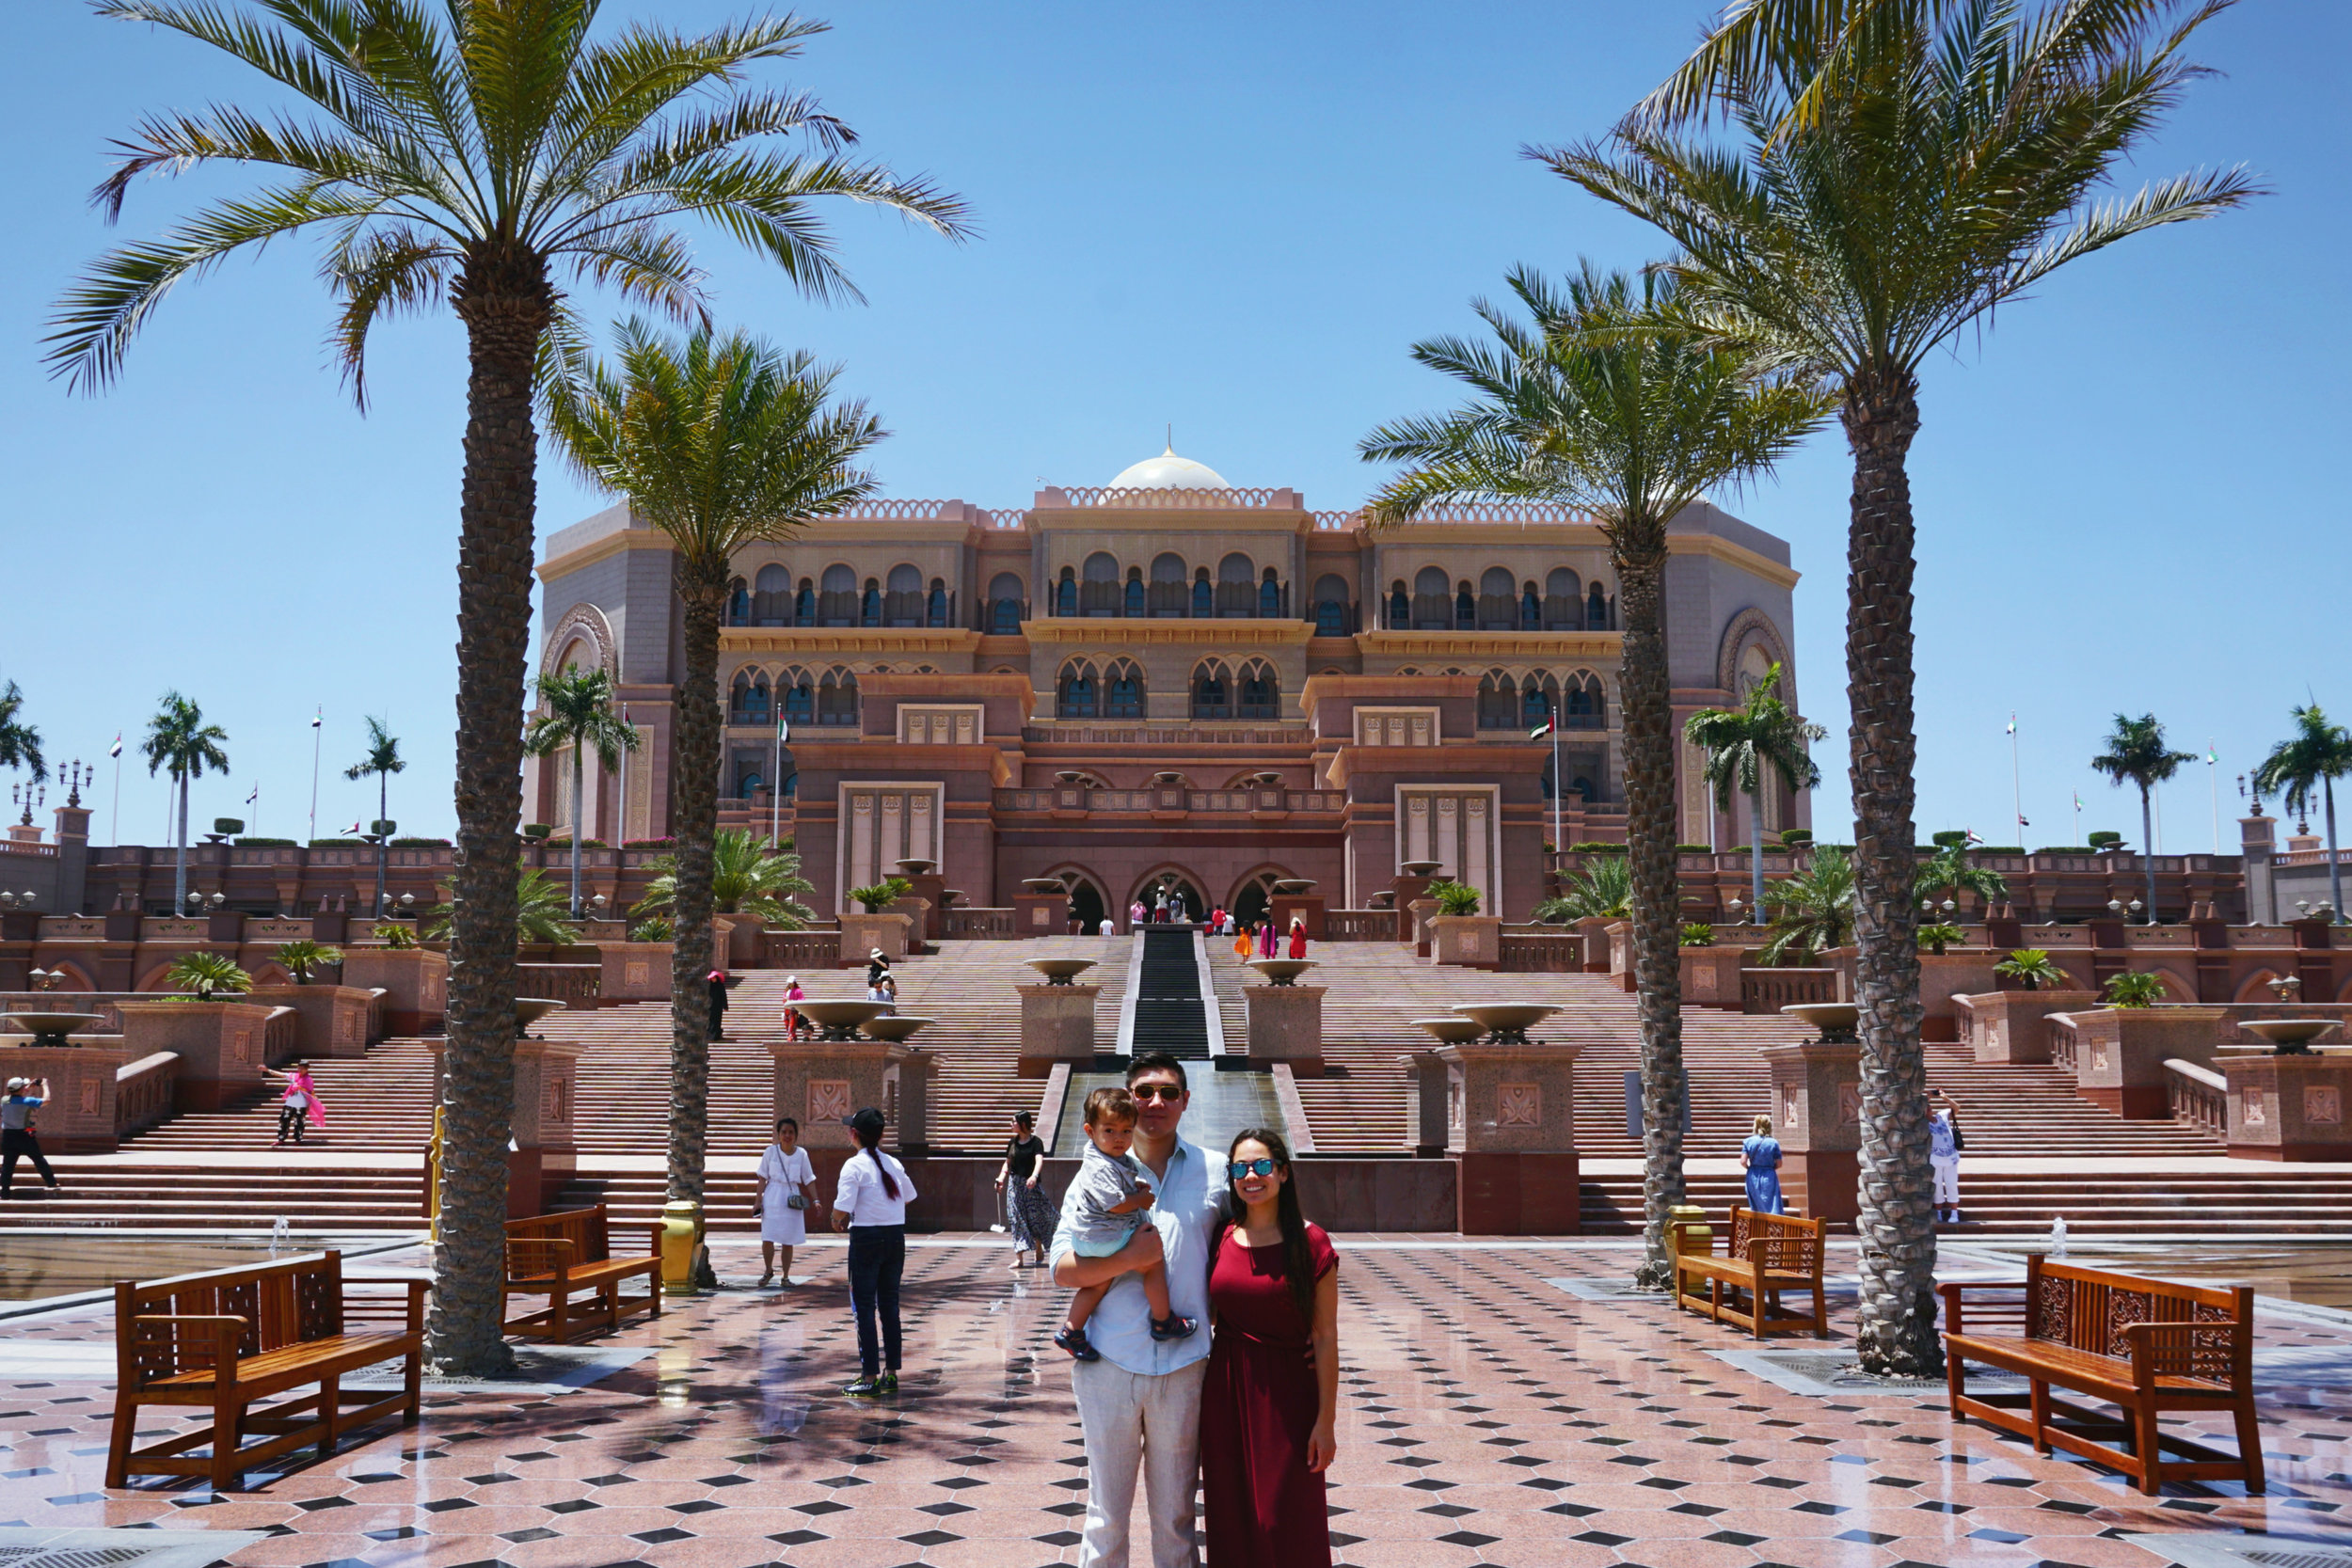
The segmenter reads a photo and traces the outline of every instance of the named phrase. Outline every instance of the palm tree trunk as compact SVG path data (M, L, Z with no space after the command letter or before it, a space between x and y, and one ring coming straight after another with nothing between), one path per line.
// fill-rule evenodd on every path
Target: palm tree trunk
M1749 795L1751 810L1751 865L1752 897L1751 923L1757 926L1765 925L1763 896L1764 877L1761 863L1763 851L1761 819L1761 789L1768 786L1760 781L1758 790Z
M1663 524L1647 531L1639 549L1620 546L1614 562L1620 583L1623 631L1620 682L1623 711L1628 848L1637 1006L1642 1034L1641 1078L1644 1113L1644 1259L1635 1279L1646 1289L1667 1289L1671 1283L1667 1226L1671 1209L1685 1200L1683 1123L1688 1088L1682 1052L1679 981L1679 895L1675 850L1674 729L1662 609Z
M2156 925L2156 883L2153 858L2152 801L2150 786L2142 783L2140 786L2143 810L2143 847L2142 856L2146 885L2146 924Z
M455 292L455 309L469 330L469 373L462 489L455 809L458 825L442 1091L446 1113L440 1178L439 1231L427 1343L431 1360L447 1373L468 1376L509 1376L514 1364L502 1336L504 1241L513 1101L521 747L533 564L536 450L532 401L535 352L554 306L543 261L533 254L485 246L472 251Z
M573 821L571 826L570 879L569 912L572 920L579 920L581 911L581 842L585 832L584 780L582 754L583 740L574 739L574 786Z
M1935 1244L1916 942L1913 633L1914 522L1905 463L1918 422L1915 382L1907 371L1883 367L1851 379L1841 412L1855 465L1850 520L1848 656L1851 708L1851 781L1856 821L1855 874L1856 983L1862 1084L1859 1217L1861 1281L1856 1343L1864 1369L1883 1375L1929 1376L1941 1365L1934 1292Z
M176 915L186 914L188 823L188 775L184 768L178 773L179 800L177 816L175 875L175 895L172 912Z
M2337 832L2332 790L2332 779L2322 776L2325 822L2329 865L2329 895L2332 911L2331 922L2342 925L2345 920L2343 895L2341 868L2337 860Z
M675 853L672 1095L668 1161L668 1196L700 1202L704 1196L709 1067L707 975L713 968L711 928L713 864L721 725L716 673L719 619L726 589L726 562L691 562L681 556L675 568L683 615L682 681L675 694L677 790L674 793ZM715 1285L705 1254L697 1264L697 1284Z

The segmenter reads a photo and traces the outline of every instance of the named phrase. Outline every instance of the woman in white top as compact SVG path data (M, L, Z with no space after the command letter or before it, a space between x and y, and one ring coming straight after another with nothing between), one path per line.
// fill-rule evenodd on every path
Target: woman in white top
M879 1148L887 1123L878 1108L860 1109L847 1123L859 1147L841 1168L833 1207L833 1227L850 1236L848 1267L858 1336L862 1375L843 1391L859 1398L898 1392L902 1343L898 1296L905 1258L905 1216L916 1191L903 1164Z
M776 1121L774 1140L763 1152L757 1171L758 1185L751 1206L760 1221L764 1270L757 1288L765 1288L779 1272L778 1249L782 1285L788 1288L793 1284L790 1273L795 1247L805 1241L804 1211L816 1201L815 1174L809 1154L798 1146L800 1130L796 1118L785 1117Z

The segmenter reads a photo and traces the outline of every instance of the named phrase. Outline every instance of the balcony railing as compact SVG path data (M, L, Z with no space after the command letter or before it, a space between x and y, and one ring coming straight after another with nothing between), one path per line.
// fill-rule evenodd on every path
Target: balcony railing
M1832 969L1792 968L1757 968L1741 970L1741 1009L1744 1014L1776 1015L1784 1006L1836 1002L1838 971Z
M598 964L525 963L516 965L516 996L562 1001L572 1006L594 1006L600 993L602 969Z
M115 1109L115 1133L119 1140L169 1118L175 1110L176 1082L182 1059L177 1053L162 1052L116 1068L117 1102Z
M1580 936L1561 931L1515 930L1507 928L1501 935L1499 945L1500 969L1504 972L1545 973L1578 973L1582 969L1583 944Z
M2228 1103L2226 1078L2200 1065L2181 1059L2167 1059L2163 1064L2166 1070L2170 1116L2174 1120L2186 1121L2218 1136L2226 1136Z
M800 931L765 930L762 934L763 955L766 967L773 968L827 970L836 967L839 958L840 934L837 928L813 928Z
M1342 791L1293 791L1281 788L1239 788L1229 790L1189 790L1181 788L1092 789L1081 785L1001 789L994 792L998 810L1022 811L1082 810L1106 813L1182 812L1206 814L1248 814L1259 812L1337 812L1344 807L1345 796Z
M1019 937L1015 923L1015 911L1009 908L966 907L949 907L943 914L944 937L950 940L1008 940Z
M1325 940L1390 942L1397 942L1397 912L1392 910L1365 909L1361 910L1327 910L1324 915Z

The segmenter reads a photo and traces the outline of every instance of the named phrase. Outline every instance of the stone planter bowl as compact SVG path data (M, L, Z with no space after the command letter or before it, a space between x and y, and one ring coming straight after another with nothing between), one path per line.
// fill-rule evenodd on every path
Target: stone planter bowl
M939 894L939 904L943 909L963 898L962 890L942 889Z
M1301 895L1307 894L1316 885L1315 879L1284 879L1276 880L1272 885L1274 894L1286 896Z
M102 1022L102 1015L74 1012L24 1011L0 1014L0 1021L33 1037L32 1045L43 1048L62 1048L75 1043L68 1037Z
M902 1015L882 1015L867 1019L861 1026L867 1038L901 1043L934 1021L930 1018Z
M1556 1005L1520 1003L1457 1004L1452 1010L1474 1021L1483 1028L1498 1037L1523 1037L1525 1031L1562 1009Z
M1433 877L1441 867L1442 862L1431 860L1419 860L1401 863L1401 869L1406 875L1419 878Z
M1066 886L1059 879L1048 878L1023 879L1022 885L1028 894L1035 895L1063 895L1069 891Z
M567 1008L569 1004L561 1000L533 998L517 998L515 1003L517 1038L529 1037L531 1027L550 1013Z
M1820 1040L1836 1043L1850 1043L1855 1040L1859 1008L1854 1003L1814 1003L1785 1005L1780 1011L1813 1027Z
M1073 958L1045 958L1027 960L1027 965L1042 976L1049 986L1070 986L1076 976L1096 966L1096 960Z
M850 1040L856 1038L856 1031L868 1021L885 1012L886 1004L857 999L804 1000L792 1004L800 1013L819 1026L822 1038L828 1040Z
M1062 770L1057 772L1056 779L1064 785L1076 785L1084 784L1089 776L1084 772L1077 770Z
M1300 974L1317 966L1315 960L1280 958L1260 958L1248 961L1248 966L1261 974L1269 985L1285 987L1294 985Z
M895 868L901 874L911 879L928 874L936 867L937 862L927 859L913 858L894 862Z
M2337 1026L2337 1021L2326 1019L2278 1019L2241 1021L2239 1027L2256 1035L2271 1044L2278 1054L2309 1054L2311 1045Z
M1370 904L1372 908L1384 910L1392 909L1395 895L1393 889L1383 889L1370 895Z
M1470 1043L1481 1037L1486 1030L1474 1020L1463 1017L1438 1017L1412 1020L1413 1025L1425 1031L1442 1044L1459 1044Z

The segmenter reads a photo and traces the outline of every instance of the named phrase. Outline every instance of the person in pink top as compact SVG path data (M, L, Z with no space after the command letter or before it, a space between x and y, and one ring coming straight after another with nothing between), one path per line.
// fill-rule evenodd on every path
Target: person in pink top
M285 1085L276 1139L276 1145L303 1144L306 1121L315 1122L321 1132L325 1130L324 1116L308 1066L298 1063L290 1072L282 1073L264 1068L265 1076L281 1080Z
M1272 958L1279 956L1279 929L1274 920L1268 918L1260 927L1258 938L1258 953L1261 958Z
M796 975L788 977L784 996L784 1019L787 1031L787 1040L799 1040L804 1029L810 1029L808 1022L795 1005L804 999L805 994Z

